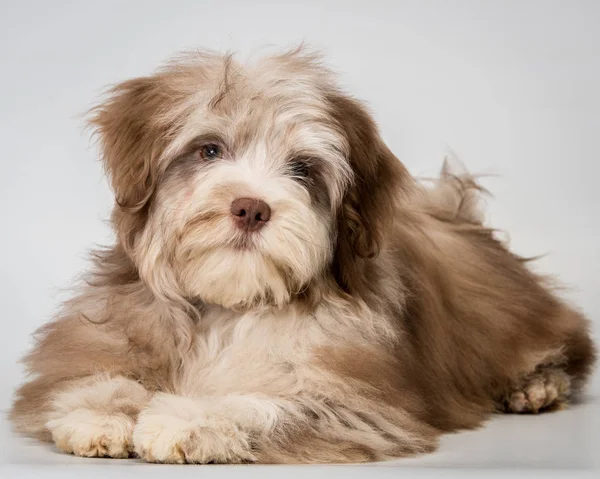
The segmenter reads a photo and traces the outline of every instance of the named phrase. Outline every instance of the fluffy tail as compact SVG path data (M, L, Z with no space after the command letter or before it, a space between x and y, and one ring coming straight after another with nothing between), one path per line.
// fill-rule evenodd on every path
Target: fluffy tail
M451 164L447 158L442 167L439 178L423 185L423 198L422 207L432 216L440 220L455 223L465 223L479 226L483 226L484 215L482 204L483 195L488 193L464 167L454 159Z

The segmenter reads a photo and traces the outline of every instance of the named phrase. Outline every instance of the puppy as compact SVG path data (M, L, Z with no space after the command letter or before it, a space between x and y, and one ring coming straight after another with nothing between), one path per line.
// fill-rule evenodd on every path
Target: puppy
M56 319L39 329L36 344L25 360L31 379L17 390L11 417L18 432L52 442L62 451L88 457L138 457L151 463L337 463L379 461L433 450L440 433L478 426L492 412L534 413L563 407L589 376L595 357L586 319L560 299L484 226L477 205L480 189L470 176L453 174L447 166L433 187L421 187L384 144L371 117L362 105L341 91L318 57L298 49L245 66L230 56L196 53L171 63L153 75L120 83L90 115L116 199L112 220L117 244L94 253L94 267L78 294L66 304Z

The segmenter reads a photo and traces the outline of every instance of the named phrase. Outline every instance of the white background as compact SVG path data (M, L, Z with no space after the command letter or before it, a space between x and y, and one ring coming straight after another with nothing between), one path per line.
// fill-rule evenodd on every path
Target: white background
M564 294L595 320L595 335L600 328L600 199L597 137L600 131L600 1L583 1L340 1L269 2L265 1L0 1L0 274L0 304L2 308L0 409L6 409L22 374L15 362L27 349L31 332L51 317L76 275L85 268L88 248L112 241L106 221L113 201L89 136L83 130L83 115L108 84L147 73L178 51L199 48L237 51L244 60L303 42L321 49L347 89L370 105L390 147L414 174L430 176L438 171L444 155L451 149L472 172L494 175L483 182L496 196L488 205L490 224L508 232L514 250L523 255L549 254L535 264L539 271L556 274L566 288ZM541 417L495 418L484 430L447 437L439 453L420 460L399 462L399 467L428 465L466 467L490 466L589 467L595 464L600 429L597 378L585 403L565 413ZM55 455L51 448L28 448L4 427L4 463L79 464L86 475L103 472L108 463ZM157 472L137 464L135 471ZM220 474L223 469L210 468L211 473Z

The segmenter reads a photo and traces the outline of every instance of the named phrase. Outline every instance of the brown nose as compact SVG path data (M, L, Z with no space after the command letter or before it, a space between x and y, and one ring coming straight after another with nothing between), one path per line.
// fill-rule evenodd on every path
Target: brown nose
M253 198L238 198L232 202L230 210L238 227L247 231L256 231L263 227L270 218L271 214L271 210L268 204L261 200Z

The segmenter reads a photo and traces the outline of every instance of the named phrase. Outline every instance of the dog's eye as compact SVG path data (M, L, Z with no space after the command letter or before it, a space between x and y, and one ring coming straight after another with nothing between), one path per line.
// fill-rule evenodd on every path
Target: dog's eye
M302 160L293 160L289 165L289 170L292 177L302 180L308 178L310 173L310 167L306 161Z
M222 150L220 146L216 144L208 144L201 147L200 152L199 152L202 159L209 161L221 158L222 156Z

